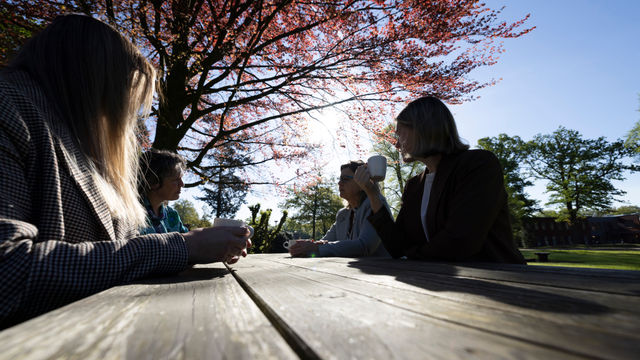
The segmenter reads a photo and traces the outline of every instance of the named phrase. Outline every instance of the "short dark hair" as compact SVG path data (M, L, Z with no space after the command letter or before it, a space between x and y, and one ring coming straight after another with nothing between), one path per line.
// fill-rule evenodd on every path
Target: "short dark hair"
M449 154L458 153L468 149L469 145L463 143L459 136L454 118L452 114L445 104L440 100L432 96L425 96L412 101L400 112L396 119L397 123L413 129L414 137L412 140L414 147L414 153L409 155L413 158L422 158L433 155L440 154Z
M357 160L353 161L353 160L341 165L340 167L340 171L341 171L346 168L347 168L354 172L361 166L365 164L362 160ZM361 188L360 195L360 205L367 197L366 192L362 189Z
M177 165L183 170L185 169L185 160L178 154L170 151L152 149L141 154L140 165L141 168L138 187L140 196L146 195L151 189L157 185L162 186L164 179L173 174Z
M365 164L362 160L357 160L353 161L349 161L348 163L344 164L343 163L340 167L341 172L344 168L348 168L351 170L355 173L355 172L359 166L361 166Z

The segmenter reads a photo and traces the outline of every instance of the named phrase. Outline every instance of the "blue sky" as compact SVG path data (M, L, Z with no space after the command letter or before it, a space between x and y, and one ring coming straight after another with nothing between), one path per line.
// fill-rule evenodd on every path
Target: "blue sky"
M605 137L611 141L623 137L640 118L640 9L639 0L511 0L493 0L485 2L493 10L505 6L501 20L515 21L530 13L529 25L537 28L522 38L504 40L505 53L501 54L498 64L471 73L470 77L477 80L502 79L498 84L476 92L480 99L451 107L457 122L461 136L474 146L479 138L505 133L512 136L517 135L527 141L538 133L549 134L561 126L579 131L585 138ZM627 192L623 203L640 206L640 174L627 174L627 180L615 184ZM261 202L264 207L272 207L276 218L278 200L266 189L256 189L248 196L249 204ZM540 182L527 190L530 196L545 203L544 183ZM332 154L337 162L352 158L350 153ZM246 218L249 214L246 206L238 213L237 218ZM187 190L184 197L191 200L195 191ZM200 210L203 204L198 202L196 207Z
M505 51L496 65L477 71L473 78L503 78L498 84L477 92L481 99L452 107L461 134L474 146L479 138L504 133L517 135L528 141L537 133L549 134L561 126L579 131L586 138L606 137L610 141L623 137L640 118L640 9L640 1L631 0L537 1L497 1L486 1L490 8L506 7L502 17L513 21L530 12L529 24L537 26L535 30L521 38L504 41ZM631 205L640 205L640 174L627 174L627 180L615 184L628 193L623 200ZM543 183L527 191L536 199L546 200Z

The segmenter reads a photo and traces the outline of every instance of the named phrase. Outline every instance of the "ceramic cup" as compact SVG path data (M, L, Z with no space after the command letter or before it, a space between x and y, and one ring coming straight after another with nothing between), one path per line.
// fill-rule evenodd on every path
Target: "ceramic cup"
M215 218L214 220L213 227L218 227L222 226L231 227L246 227L250 230L250 234L249 238L253 237L254 233L254 229L243 221L241 220L230 219L220 218Z
M386 157L379 155L375 155L370 157L367 161L367 167L373 181L379 181L384 180L386 173Z
M289 240L288 240L283 243L283 247L288 250L289 248L295 244L297 240L295 239L291 239Z

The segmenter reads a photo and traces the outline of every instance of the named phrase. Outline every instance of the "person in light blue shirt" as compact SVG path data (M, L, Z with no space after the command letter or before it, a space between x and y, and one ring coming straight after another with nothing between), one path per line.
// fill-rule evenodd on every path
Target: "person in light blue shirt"
M146 225L140 230L141 234L176 232L185 233L189 231L183 224L177 211L166 204L167 201L179 199L181 190L184 185L182 179L185 163L181 156L171 152L152 149L142 154L141 159L141 173L139 183L139 190L142 203L147 211Z
M341 172L338 184L340 196L345 199L348 205L337 212L336 221L322 239L318 241L308 240L298 240L289 250L292 256L297 257L313 256L328 257L338 257L389 256L375 230L366 218L372 214L370 202L365 193L353 179L356 169L365 164L361 161L352 161L340 167ZM381 198L382 202L387 206L385 199Z

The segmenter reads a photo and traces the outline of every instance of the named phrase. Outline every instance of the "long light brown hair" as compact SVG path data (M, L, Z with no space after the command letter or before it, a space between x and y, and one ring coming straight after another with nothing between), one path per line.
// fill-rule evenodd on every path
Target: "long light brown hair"
M397 123L413 129L413 152L405 161L415 161L416 158L425 158L432 155L441 154L452 154L461 152L466 150L470 147L462 141L458 134L457 127L453 115L445 104L440 100L431 96L425 96L412 101L402 110L396 118Z
M94 178L115 218L125 219L133 225L144 224L145 213L138 200L137 184L139 146L135 135L138 113L146 114L150 109L154 90L155 70L135 46L111 26L85 15L71 14L58 17L38 34L29 40L10 64L9 69L25 69L42 87L46 95L57 111L59 119L69 127L94 170Z

